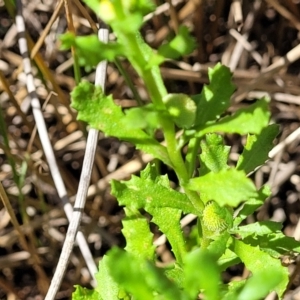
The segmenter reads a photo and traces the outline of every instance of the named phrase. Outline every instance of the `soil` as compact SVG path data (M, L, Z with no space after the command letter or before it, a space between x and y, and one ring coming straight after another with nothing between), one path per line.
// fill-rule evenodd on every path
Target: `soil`
M232 98L231 112L248 105L256 99L266 96L270 97L271 121L280 125L280 132L274 144L279 146L271 154L271 159L251 176L257 187L267 183L272 187L272 196L247 222L269 219L283 223L283 232L300 240L299 214L300 170L300 131L300 59L300 0L256 0L235 1L225 0L199 0L173 1L171 7L162 1L156 0L158 7L155 14L148 15L142 30L143 36L154 49L172 37L180 25L187 25L197 42L197 48L189 55L178 61L169 61L160 66L168 91L174 93L198 94L208 81L208 68L219 62L230 67L237 90ZM43 299L55 270L68 226L68 221L65 214L37 133L26 85L26 80L19 48L15 21L4 2L0 0L0 101L4 122L0 127L0 179L9 199L13 214L20 226L20 235L6 207L0 201L0 299ZM42 107L48 133L69 199L73 203L77 192L86 146L86 125L76 120L76 112L70 108L70 93L75 86L73 60L70 51L60 51L59 35L71 28L65 12L70 11L74 29L77 35L95 34L99 23L94 13L77 0L72 1L26 0L23 4L23 15L25 20L28 43L37 53L32 59L34 82L38 98ZM87 201L85 207L81 227L95 262L99 261L112 246L124 247L125 241L121 231L123 211L111 195L108 178L128 179L132 173L138 173L148 161L132 145L100 133ZM78 246L75 246L62 284L56 299L70 299L76 283L91 288L91 277ZM126 82L114 64L109 63L107 70L106 93L112 94L116 102L125 109L137 105ZM289 269L293 277L284 299L300 299L298 258L288 258ZM125 59L121 63L130 76L142 99L146 103L148 96L143 84ZM236 135L227 135L226 140L231 149L230 159L233 165L244 140ZM241 265L224 272L224 281L246 277L247 271ZM157 250L161 262L166 263L173 259L169 244L163 244ZM95 77L95 71L81 68L83 78L93 82ZM167 167L162 166L161 170L176 186L176 178ZM186 225L185 232L190 232L195 225L195 221ZM18 174L23 174L17 187L15 169ZM153 231L158 238L159 233L154 226ZM240 14L238 6L242 2ZM276 299L273 294L268 299Z

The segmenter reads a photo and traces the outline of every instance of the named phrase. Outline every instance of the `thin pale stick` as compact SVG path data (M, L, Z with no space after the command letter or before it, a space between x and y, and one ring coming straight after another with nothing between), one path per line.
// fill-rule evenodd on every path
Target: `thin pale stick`
M90 15L87 11L85 7L83 6L79 0L74 0L74 3L77 7L84 17L89 22L91 27L95 33L98 31L97 25L96 24L93 20Z
M250 43L247 40L249 36L250 32L253 27L255 16L259 9L261 5L261 1L257 0L253 3L253 8L248 14L243 25L243 34L241 35L242 39L239 39L238 36L234 36L232 31L233 29L230 30L229 33L236 38L237 42L232 53L228 66L232 72L235 70L238 64L244 48L247 50L247 47L244 46L243 39L246 43ZM262 60L263 59L261 59L257 61L260 65ZM249 49L252 49L251 45ZM247 51L251 52L251 50Z
M234 20L237 26L238 31L240 31L243 25L243 20L242 7L241 0L233 0L231 5L231 9L233 13Z
M156 8L155 11L148 14L144 17L144 22L145 22L151 19L155 16L159 15L169 10L170 6L170 3L164 3ZM175 1L173 0L172 3L173 6L177 5L182 2L184 1L182 0L177 0Z
M300 128L299 128L294 131L281 142L272 149L269 153L269 157L272 158L273 158L287 146L293 142L294 141L300 138Z
M260 75L255 79L250 82L239 91L233 96L232 101L233 103L237 103L243 100L247 95L250 91L255 89L256 85L260 84L265 81L281 69L285 67L286 67L300 58L300 45L298 45L292 49L284 56L280 58L275 62L271 65L262 71Z
M28 48L25 36L25 25L22 13L22 5L21 0L17 1L18 12L16 19L16 23L19 36L19 42L20 52L23 58L24 70L26 77L27 90L31 98L31 104L34 117L38 132L49 167L56 189L61 200L64 205L63 207L69 222L72 218L72 214L73 210L68 198L66 188L59 170L48 134L46 126L41 109L41 108L34 84L34 79L31 70L31 64L28 52ZM92 285L95 285L95 281L94 274L96 273L97 269L86 240L82 232L78 232L77 239L78 244L93 279Z
M242 47L250 53L255 61L259 64L261 64L262 60L262 58L260 54L256 51L255 51L250 43L246 38L248 37L248 34L244 35L242 35L237 31L234 29L230 29L229 31L230 35L234 37ZM235 66L230 68L232 72L235 69L236 65Z
M270 5L274 7L276 11L293 24L297 30L300 30L300 23L296 16L289 11L276 0L266 0Z
M60 0L60 1L57 5L50 19L42 33L38 40L32 49L30 57L33 59L39 50L42 45L52 26L58 16L61 9L63 5L63 0Z
M66 237L56 271L53 278L45 300L53 300L58 291L68 263L74 244L77 231L80 224L83 209L85 205L86 198L90 181L98 139L98 131L94 129L90 129L88 136L86 150L84 158L80 180L71 222L68 228ZM95 85L100 85L104 91L104 87L107 62L103 61L98 65L96 73ZM99 29L99 39L104 42L108 41L108 29Z

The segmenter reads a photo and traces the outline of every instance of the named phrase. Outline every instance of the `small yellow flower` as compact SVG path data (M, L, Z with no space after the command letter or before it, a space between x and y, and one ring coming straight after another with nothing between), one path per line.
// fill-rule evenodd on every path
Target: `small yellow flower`
M115 8L111 1L107 0L101 0L99 6L99 15L103 20L105 22L109 24L111 22L117 19L115 18L117 17Z

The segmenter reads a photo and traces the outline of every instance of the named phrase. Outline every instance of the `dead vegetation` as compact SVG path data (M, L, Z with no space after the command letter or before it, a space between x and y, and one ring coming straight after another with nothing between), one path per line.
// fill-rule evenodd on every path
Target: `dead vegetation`
M97 31L99 24L95 15L78 0L42 1L23 1L23 14L26 24L27 40L33 65L34 85L41 104L48 134L65 188L66 194L56 189L58 177L52 178L36 127L30 104L31 100L26 87L26 79L18 44L18 37L12 11L0 0L0 101L4 122L0 124L0 178L12 209L11 213L0 202L0 299L40 299L44 297L54 272L61 250L68 224L68 220L62 207L67 198L73 203L76 194L85 151L87 134L85 125L76 121L76 114L70 107L70 92L75 85L72 54L60 51L58 37L69 29L80 35L87 35ZM231 68L237 89L233 99L233 110L248 103L253 99L268 95L271 99L272 122L282 125L275 149L270 154L272 159L253 176L258 187L267 182L271 185L273 194L264 207L253 217L261 220L270 219L283 222L285 234L300 239L299 206L300 179L299 174L300 150L299 146L300 94L299 60L300 56L300 2L296 0L281 1L277 0L219 0L157 1L158 9L145 18L146 22L142 30L146 40L155 48L175 33L181 23L190 28L198 44L194 52L180 61L169 61L162 66L161 70L169 91L191 94L199 93L204 83L208 82L207 69L219 61ZM140 170L151 158L135 151L131 145L100 134L96 155L81 228L96 263L114 245L124 245L121 229L122 210L110 195L109 179L124 179ZM92 279L79 248L75 248L57 299L70 299L74 283L91 287ZM106 91L124 108L136 105L131 92L115 65L109 63L107 71ZM292 280L285 299L296 299L299 282L299 262L289 261ZM121 61L135 84L143 101L147 101L147 94L140 80L126 62ZM235 136L229 136L228 141L232 147L231 158L235 162L241 141ZM169 249L164 244L158 247L158 252L163 262L173 258ZM90 81L94 81L95 73L81 68L82 76Z

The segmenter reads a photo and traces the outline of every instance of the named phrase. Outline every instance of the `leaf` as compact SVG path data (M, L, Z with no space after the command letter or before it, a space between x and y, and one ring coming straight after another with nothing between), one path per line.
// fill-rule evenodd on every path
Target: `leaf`
M260 222L255 222L255 223L242 226L240 226L237 228L230 231L231 233L236 234L237 234L243 239L251 235L254 239L256 236L262 236L270 234L281 230L283 224L271 221L262 221Z
M102 299L96 290L90 290L86 288L82 287L78 285L75 285L75 290L72 294L72 300L102 300Z
M130 10L135 12L139 12L143 14L141 15L144 15L151 12L155 10L155 5L153 1L151 0L136 0L129 2L131 3L129 7ZM126 4L126 1L125 2Z
M109 259L106 254L101 261L99 263L99 271L95 275L97 281L97 285L95 289L99 294L103 300L109 299L110 300L118 300L119 289L119 285L118 284L113 278L110 274L110 267L108 264Z
M227 164L230 148L229 146L224 146L223 138L219 135L215 134L207 134L200 144L201 148L200 161L200 165L199 174L204 175L211 171L217 173L224 169L229 169Z
M230 237L229 233L227 231L223 231L225 232L220 233L209 245L207 248L210 254L214 256L216 260L220 258L225 252L227 247L227 243Z
M147 279L150 274L145 274L145 270L143 270L143 260L139 259L132 255L117 248L114 248L108 252L107 260L107 264L111 275L118 284L128 292L129 292L133 295L138 299L153 300L153 289L147 283ZM109 297L104 299L110 299Z
M257 197L257 192L255 187L252 181L246 177L244 171L238 171L234 169L229 169L227 170L223 170L217 173L211 172L202 176L191 179L189 183L187 184L187 188L199 192L201 198L204 203L208 202L209 200L213 200L217 202L220 206L228 205L231 207L235 207L240 204L240 203L249 199Z
M257 167L265 163L268 158L268 152L272 149L273 145L273 139L277 136L279 128L278 124L273 124L263 129L259 135L248 135L247 141L243 151L239 158L236 166L237 170L243 170L247 174L252 171Z
M194 123L195 119L196 108L197 108L194 101L186 95L184 94L167 94L163 99L168 111L175 123L179 128L187 128L191 127Z
M300 253L300 242L295 240L294 238L285 236L281 231L277 231L270 234L265 234L267 235L252 237L254 236L249 236L244 239L245 242L253 246L258 246L265 252L273 256L274 257L278 258L283 255L287 255L295 253Z
M72 107L78 110L78 119L89 123L91 127L102 131L107 135L116 137L122 140L130 142L136 145L136 147L148 153L161 160L168 165L171 165L166 148L158 143L157 141L142 130L138 128L132 128L132 125L128 123L120 107L113 102L112 96L105 96L102 91L101 87L97 86L97 87L90 83L86 82L82 82L71 92L72 102Z
M231 80L232 74L228 68L218 63L213 69L209 68L208 72L208 76L210 81L210 85L205 85L201 93L191 97L197 103L197 109L195 126L202 126L206 124L211 121L218 119L222 113L226 111L230 105L230 98L234 91L235 87Z
M238 281L232 281L228 283L228 290L222 296L222 300L235 300L238 298L238 294L239 294L241 290L244 286L246 282L246 280L242 280Z
M191 53L195 48L196 47L195 40L190 34L188 28L185 26L180 26L178 30L178 33L170 42L159 47L158 52L158 54L166 58L176 59L180 58L180 57Z
M138 209L144 208L142 209L148 210L149 207L160 208L166 207L179 209L187 213L192 213L196 214L197 212L193 205L191 203L188 197L184 194L176 191L159 183L149 180L144 179L133 175L129 181L123 181L119 182L114 180L111 181L112 193L118 200L119 204Z
M177 286L181 289L183 289L183 282L184 276L182 267L175 263L174 265L170 267L170 266L165 269L165 274L171 281L176 283Z
M201 225L199 225L200 222L198 217L197 223L190 228L190 231L188 235L186 236L185 237L185 242L188 253L189 252L198 248L201 244Z
M135 128L153 130L159 128L159 122L160 112L155 109L153 105L154 104L149 104L142 107L138 107L132 108L125 110L126 122L128 124L128 128L137 129Z
M200 290L204 290L205 299L215 300L219 300L220 298L219 284L220 280L220 271L214 256L206 251L198 249L187 255L185 259L184 270L185 277L184 278L184 286L186 291L188 292L191 299L196 299L197 296Z
M158 225L160 231L165 234L168 240L172 247L177 263L181 265L183 261L183 258L186 253L186 249L182 231L180 224L181 214L182 216L181 210L167 207L165 208L158 208L148 207L147 210L153 217L151 221L157 225Z
M154 256L155 249L153 243L153 234L151 233L147 219L138 212L140 211L129 209L131 208L124 208L126 216L122 221L123 227L122 232L126 240L126 245L125 250L135 255L146 259L153 260Z
M273 290L278 294L279 298L281 298L284 292L289 280L289 276L287 268L282 266L280 260L274 258L262 251L261 251L259 247L255 247L248 245L243 242L239 240L235 240L233 250L240 258L246 266L248 270L252 272L253 276L258 276L262 274L274 277L273 285L267 293Z
M273 269L271 273L270 270L266 270L262 271L258 270L253 276L248 279L236 298L234 299L241 300L259 300L263 298L269 294L269 292L273 290L276 286L280 286L283 275L281 269Z
M227 268L231 266L236 265L241 261L237 255L232 251L228 248L224 251L226 252L220 257L218 261L218 265L220 266L221 271L223 271L227 269Z
M119 203L133 210L144 209L153 216L152 222L158 225L159 229L165 234L172 247L172 249L179 264L181 264L186 251L185 244L180 224L180 220L182 212L185 208L194 209L186 195L178 192L170 188L170 184L168 178L165 176L158 176L155 167L149 164L141 173L141 177L132 176L131 180L122 182L112 181L112 194L117 198ZM139 230L131 228L131 231ZM150 245L148 246L152 249Z
M104 43L100 41L96 35L84 36L80 36L76 37L73 33L67 33L60 36L61 46L61 50L67 50L71 48L71 47L75 47L77 56L79 57L79 64L86 67L91 68L97 66L98 63L103 60L113 61L118 56L122 56L125 51L123 48L123 46L118 43L114 42Z
M267 198L271 195L271 191L269 186L265 185L258 192L258 194L256 198L250 199L245 203L244 203L242 207L239 211L238 214L234 220L234 226L238 225L245 219L250 215L258 208L262 205Z
M264 98L259 100L255 103L244 109L241 109L231 116L227 116L221 119L216 123L208 125L203 128L198 128L198 132L196 134L197 137L201 137L206 133L213 132L236 133L242 135L250 133L255 134L260 134L263 128L267 126L269 121L270 113L268 107L268 102Z
M152 11L155 7L152 1L147 0L129 1L122 1L122 4L118 1L110 1L84 0L85 3L106 23L112 26L115 32L119 28L128 33L136 31L142 25L143 15Z
M184 299L183 294L178 287L165 276L162 270L158 269L154 264L146 260L137 258L138 257L132 255L117 248L114 248L108 252L108 265L111 271L111 274L118 283L122 287L133 295L136 300L154 300L154 292L161 294L165 300Z

